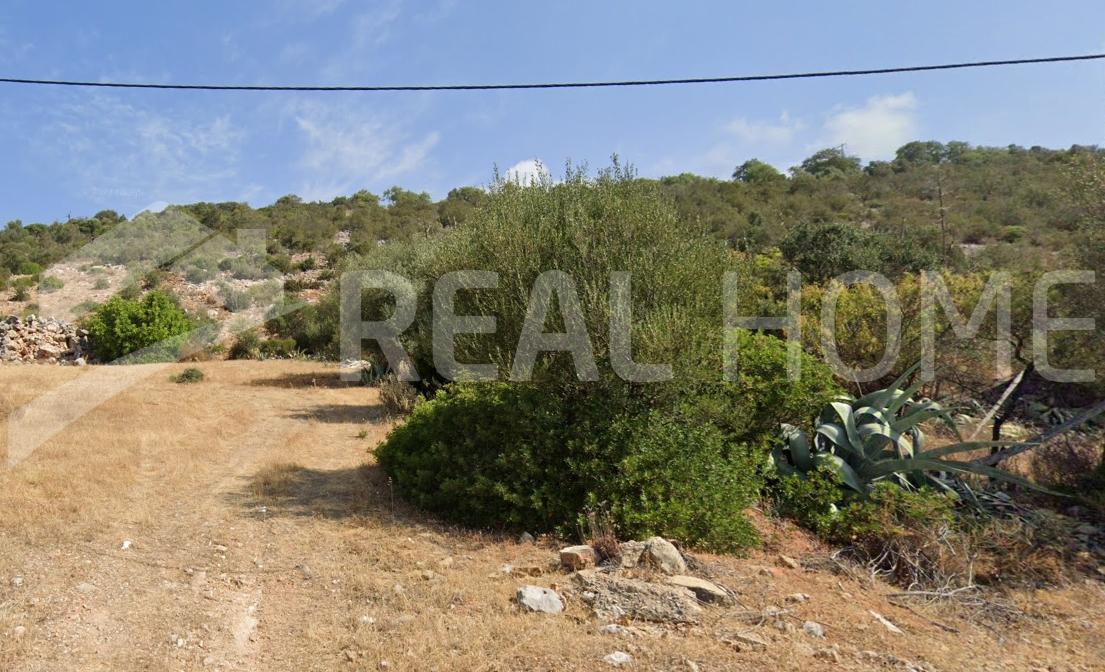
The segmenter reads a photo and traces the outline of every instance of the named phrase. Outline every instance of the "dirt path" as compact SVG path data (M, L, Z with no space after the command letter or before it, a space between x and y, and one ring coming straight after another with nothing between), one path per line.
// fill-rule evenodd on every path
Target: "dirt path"
M0 670L526 670L610 669L601 659L616 649L633 655L635 669L769 669L1092 670L1105 658L1105 627L1100 616L1105 599L1100 583L1024 595L1026 617L1001 627L968 614L899 608L884 599L891 587L818 569L793 569L778 564L778 551L812 558L822 551L787 528L765 551L747 559L701 557L713 576L739 594L737 608L712 608L702 626L669 630L645 628L632 637L605 634L583 604L569 596L567 612L558 618L519 614L510 601L520 583L567 587L567 575L554 570L556 541L537 545L440 526L402 506L372 462L371 450L387 432L372 390L340 384L335 368L309 363L201 363L207 380L187 387L168 381L179 366L155 372L59 432L14 469L0 472ZM0 367L0 399L15 407L82 375L78 370L43 367ZM747 613L785 604L797 630L748 625ZM763 649L733 646L733 634L751 629L769 644ZM814 640L800 630L805 619L824 623L828 637ZM874 609L907 633L895 635L871 617ZM813 596L807 604L788 604L785 597L798 591Z

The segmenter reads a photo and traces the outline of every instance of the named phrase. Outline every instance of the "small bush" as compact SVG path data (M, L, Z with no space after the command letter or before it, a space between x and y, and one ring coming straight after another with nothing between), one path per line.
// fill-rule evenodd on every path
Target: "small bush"
M200 284L214 277L214 271L209 269L196 266L190 266L185 272L185 278L189 283L196 284Z
M240 312L247 309L253 305L253 297L248 290L240 290L228 285L223 285L220 292L224 302L225 307L232 312Z
M116 296L98 307L85 319L84 326L89 332L96 356L103 361L112 361L153 346L159 346L149 355L157 360L178 359L185 336L192 329L192 323L171 295L162 291L152 291L140 299L128 299Z
M40 274L43 270L42 266L33 262L23 262L18 267L16 274L34 276Z
M406 416L412 411L419 396L417 390L410 384L404 381L400 381L392 372L384 376L378 381L377 385L381 402L386 412L392 416Z
M45 293L59 290L64 287L64 283L61 279L54 276L44 276L39 283L39 291Z
M234 360L255 359L260 359L260 345L262 340L260 335L257 330L251 329L240 333L229 351L229 358Z
M190 367L180 373L172 378L173 382L180 384L192 384L200 382L205 379L205 375L199 368Z
M230 359L240 360L249 359L285 359L294 357L298 355L295 341L291 339L278 338L264 339L256 329L250 329L239 334L235 342L231 347L228 354Z
M105 278L98 278L94 284L92 289L99 290L104 290L109 289L111 285L109 281Z
M285 359L297 356L295 339L285 339L275 338L273 339L266 339L260 342L259 347L260 358L265 359Z
M772 481L768 489L768 493L774 504L777 513L793 519L800 525L822 536L829 536L839 517L838 506L842 494L839 476L831 469L822 467L804 476L796 474L781 477Z
M28 301L30 297L30 286L22 283L22 279L14 284L14 290L12 298L13 301L21 302Z

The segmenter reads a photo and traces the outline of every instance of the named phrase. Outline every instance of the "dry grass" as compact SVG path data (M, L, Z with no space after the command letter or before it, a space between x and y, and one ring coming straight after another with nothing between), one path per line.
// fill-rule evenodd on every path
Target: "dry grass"
M198 364L207 376L201 391L172 383L162 369L74 423L13 470L0 472L0 669L377 670L385 660L391 670L545 670L606 669L600 659L617 648L633 654L636 669L691 670L762 669L901 669L891 658L926 662L936 669L1001 669L1092 669L1105 655L1104 595L1099 584L1023 594L1036 613L1001 640L963 614L938 614L957 633L935 626L926 606L898 607L885 596L898 590L864 577L843 578L831 572L788 569L776 561L779 553L800 557L825 551L790 526L762 520L769 548L746 559L699 556L696 568L737 593L737 607L708 609L701 626L643 631L633 638L606 635L556 566L557 541L520 544L513 538L445 527L411 510L397 499L365 448L381 440L389 426L380 420L363 423L374 392L361 387L307 385L331 377L336 369L305 362L214 362ZM0 366L0 399L18 405L86 373L74 369ZM556 586L567 596L567 612L557 618L518 613L510 599L522 583ZM785 605L790 629L749 625L748 614ZM736 650L731 635L751 629L770 642L764 651ZM804 619L825 623L828 639L817 641L800 632ZM895 636L872 619L869 609L884 615L908 633ZM809 602L789 605L784 596L798 591L813 596ZM836 645L843 664L815 653ZM605 533L596 518L596 539Z

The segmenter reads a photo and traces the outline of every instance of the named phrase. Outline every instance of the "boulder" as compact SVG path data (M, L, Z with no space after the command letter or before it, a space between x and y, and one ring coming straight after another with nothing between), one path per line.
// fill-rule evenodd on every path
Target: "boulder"
M563 602L556 592L547 588L531 585L524 585L517 590L515 600L522 607L533 612L552 614L560 614L564 608Z
M560 559L561 565L568 569L577 571L583 569L594 567L597 562L597 555L594 549L588 545L578 545L565 548L560 551Z
M667 574L684 574L687 569L686 564L680 552L669 542L661 537L653 537L646 540L642 556L642 560L646 565L659 570Z

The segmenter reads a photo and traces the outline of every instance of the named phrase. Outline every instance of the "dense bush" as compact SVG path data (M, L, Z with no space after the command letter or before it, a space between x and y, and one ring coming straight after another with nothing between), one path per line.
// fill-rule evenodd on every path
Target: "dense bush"
M148 353L154 359L176 359L187 333L192 327L191 321L170 294L160 291L151 291L138 300L115 297L98 307L85 319L84 326L89 332L96 356L103 361L113 361L152 346L158 346Z
M570 427L561 399L536 387L495 383L454 385L440 391L434 400L416 405L406 423L396 428L376 451L378 462L393 479L400 493L416 505L456 522L475 526L546 531L573 520L585 502L585 485L571 473L570 458L563 442L565 429Z
M656 412L634 417L608 417L568 402L538 386L501 383L454 384L439 392L435 399L416 405L406 423L394 430L376 453L381 466L392 476L401 493L417 505L453 521L485 528L570 531L584 510L607 511L619 534L629 537L661 534L714 550L736 550L756 543L756 534L740 511L752 503L760 485L759 459L748 453L735 454L721 431L707 425L694 427Z
M724 434L712 425L690 425L654 412L643 417L624 419L614 423L595 445L593 467L598 472L589 474L588 509L607 511L622 535L639 539L657 534L682 540L713 551L736 551L758 543L757 534L742 512L754 502L759 492L762 461L754 450L734 450Z
M525 187L501 183L464 222L436 241L370 256L361 263L368 268L389 268L414 279L420 293L419 312L406 340L423 377L435 375L429 293L437 277L469 268L497 272L498 287L457 293L457 314L496 315L496 332L455 342L458 361L494 364L504 378L511 370L531 291L539 275L550 268L565 272L574 282L584 323L594 351L598 380L578 381L571 357L559 353L538 358L531 383L457 385L416 409L406 425L396 430L379 451L380 461L403 493L419 505L457 521L487 527L570 530L583 509L603 508L622 535L664 534L710 548L731 550L750 544L755 537L739 512L757 492L768 447L780 424L794 415L809 416L838 390L826 367L805 357L800 380L788 380L786 346L774 336L735 332L739 355L730 381L723 376L722 279L735 260L698 225L680 220L664 194L617 164L594 180L571 170L565 181ZM632 269L633 354L636 361L672 364L672 380L631 384L617 375L611 351L610 274ZM389 310L389 298L366 291L365 319L378 319ZM546 330L557 330L564 317L555 309Z

